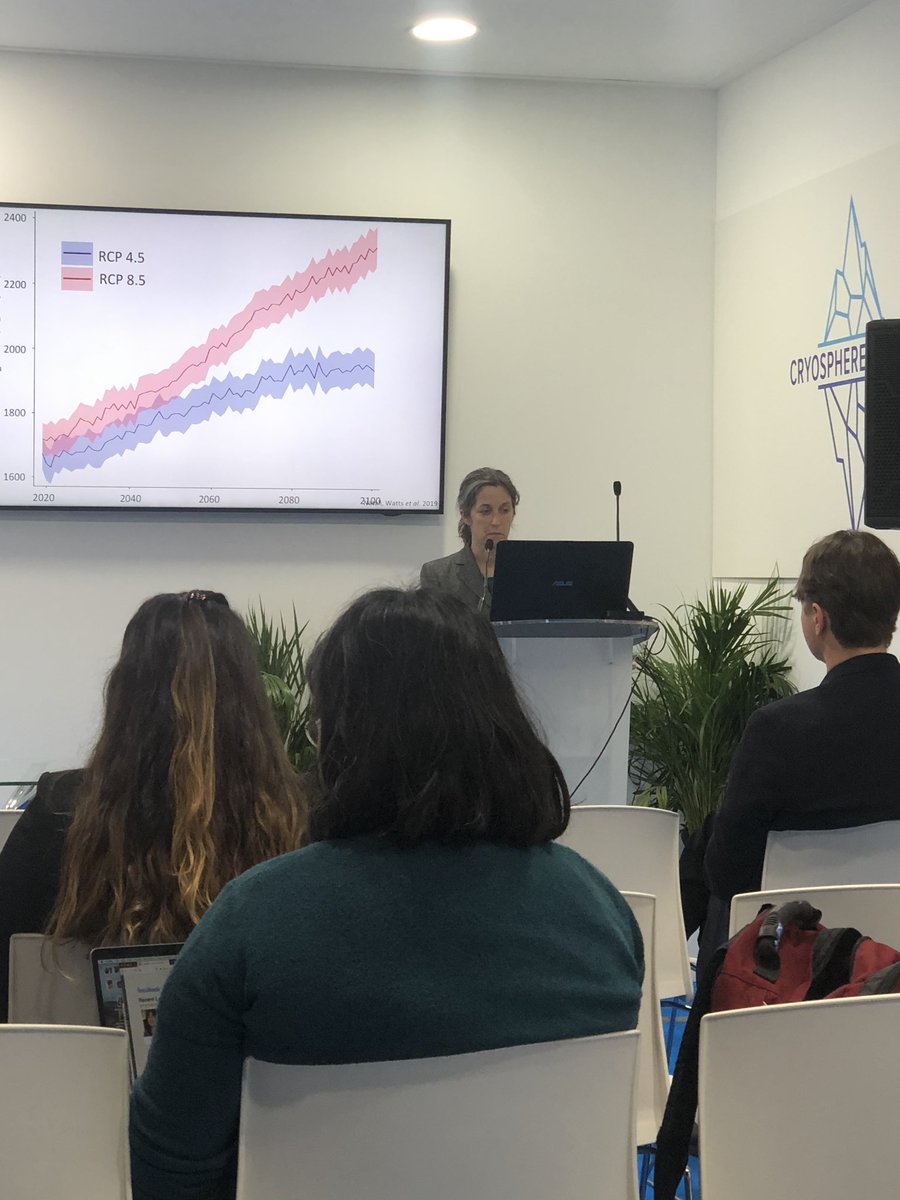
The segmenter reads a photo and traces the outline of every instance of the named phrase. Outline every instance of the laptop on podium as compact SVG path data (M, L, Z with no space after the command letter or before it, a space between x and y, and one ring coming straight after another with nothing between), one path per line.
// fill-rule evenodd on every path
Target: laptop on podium
M627 541L503 541L497 545L491 609L491 621L634 619L628 597L634 545Z

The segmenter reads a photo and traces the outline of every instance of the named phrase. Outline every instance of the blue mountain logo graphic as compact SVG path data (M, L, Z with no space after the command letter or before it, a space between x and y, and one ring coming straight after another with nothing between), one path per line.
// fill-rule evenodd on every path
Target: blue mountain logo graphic
M865 336L865 326L868 321L883 318L867 244L862 238L854 202L851 196L846 232L842 266L835 270L831 298L822 346L832 345Z
M835 351L829 361L836 364L843 377L837 380L826 371L824 380L818 386L825 399L835 461L841 469L851 528L856 529L861 525L864 501L864 418L865 326L868 321L883 318L867 242L862 237L854 202L851 196L847 223L842 264L835 269L823 340L819 344L819 349L831 348L824 357L827 364L834 348L842 346L843 352Z

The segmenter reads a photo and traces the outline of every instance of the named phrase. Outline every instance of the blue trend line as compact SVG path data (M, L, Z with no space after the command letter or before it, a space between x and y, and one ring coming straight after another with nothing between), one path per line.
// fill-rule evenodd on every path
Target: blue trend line
M78 469L88 466L98 467L110 459L151 441L156 437L185 432L194 426L229 411L242 412L254 409L263 397L282 398L289 389L330 390L374 385L374 350L358 348L348 353L336 352L326 355L320 351L290 352L281 363L264 359L256 371L240 378L231 374L171 399L155 407L144 408L124 421L110 423L94 438L80 436L68 450L43 455L43 474L48 481L64 469Z

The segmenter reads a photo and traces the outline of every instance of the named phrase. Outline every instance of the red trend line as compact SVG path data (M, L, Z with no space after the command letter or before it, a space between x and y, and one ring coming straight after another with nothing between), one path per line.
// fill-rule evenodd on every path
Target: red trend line
M108 389L98 401L89 405L81 403L69 417L43 424L43 453L56 453L69 448L78 436L96 437L110 420L122 421L144 409L174 396L205 379L210 366L219 365L247 343L256 330L276 324L333 291L347 291L377 267L377 229L371 229L349 247L329 251L321 260L311 260L306 269L269 288L256 292L248 304L225 325L212 330L202 344L191 347L174 363L160 372L144 374L133 386Z

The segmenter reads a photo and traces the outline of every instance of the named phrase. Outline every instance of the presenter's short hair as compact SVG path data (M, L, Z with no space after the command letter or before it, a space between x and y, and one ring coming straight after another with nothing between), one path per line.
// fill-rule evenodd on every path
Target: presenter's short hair
M548 843L565 831L570 811L569 793L560 768L524 710L490 624L451 595L433 589L383 589L368 593L351 604L313 649L308 666L318 747L316 794L311 799L310 834L313 841L379 833L406 847L427 839L446 844L469 844L488 841L524 847Z
M882 540L867 531L841 530L828 535L809 548L805 555L794 595L800 602L816 602L827 612L834 636L841 645L848 648L875 647L889 642L895 630L900 606L900 560Z
M489 467L480 467L468 473L461 482L457 499L457 506L459 513L458 534L468 546L471 542L471 530L464 519L470 517L480 489L486 486L494 486L504 488L509 495L515 512L519 502L519 493L511 479L506 473L498 469Z

